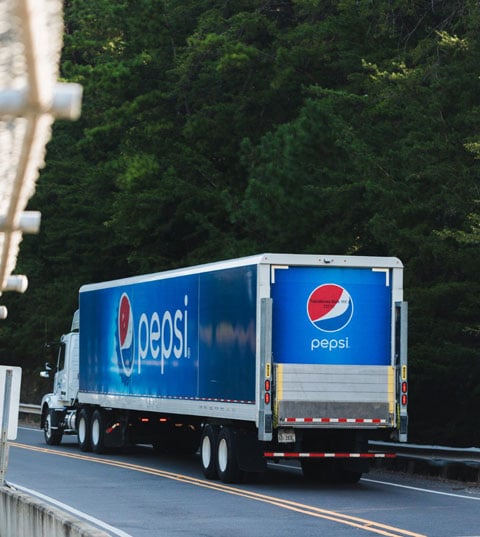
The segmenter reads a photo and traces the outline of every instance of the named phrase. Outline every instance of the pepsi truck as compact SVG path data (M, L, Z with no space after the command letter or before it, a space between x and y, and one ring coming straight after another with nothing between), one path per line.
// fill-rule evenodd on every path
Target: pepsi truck
M369 451L369 439L407 441L407 309L403 297L403 265L397 258L323 255L265 254L83 286L79 292L79 308L74 317L71 332L61 337L52 393L43 396L41 423L47 445L60 444L63 435L76 434L80 450L97 452L139 444L150 444L159 452L198 453L205 478L231 482L264 472L268 460L296 459L309 479L356 482L374 458L390 455ZM51 366L41 376L48 377Z

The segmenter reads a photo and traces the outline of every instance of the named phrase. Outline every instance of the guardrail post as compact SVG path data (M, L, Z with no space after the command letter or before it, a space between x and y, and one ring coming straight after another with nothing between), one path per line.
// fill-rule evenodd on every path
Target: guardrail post
M6 371L4 399L3 404L3 414L1 422L0 439L0 486L5 485L5 479L8 463L8 435L9 421L10 405L12 385L13 371L8 369Z

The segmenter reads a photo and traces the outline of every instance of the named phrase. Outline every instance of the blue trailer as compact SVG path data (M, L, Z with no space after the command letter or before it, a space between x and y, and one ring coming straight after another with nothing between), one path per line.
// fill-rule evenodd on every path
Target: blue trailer
M48 444L60 443L63 434L77 434L81 450L98 452L132 443L150 443L159 451L194 452L199 448L202 468L207 478L230 482L265 471L266 461L297 457L306 476L322 480L357 481L372 458L386 455L368 451L368 439L407 440L407 311L403 296L403 266L397 258L279 254L265 254L83 286L79 294L79 308L70 333L62 336L53 392L43 397L41 426Z

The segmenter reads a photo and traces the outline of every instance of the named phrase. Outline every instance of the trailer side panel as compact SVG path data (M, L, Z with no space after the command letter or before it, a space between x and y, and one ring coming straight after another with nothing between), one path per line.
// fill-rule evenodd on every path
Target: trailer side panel
M163 408L171 410L173 401L197 401L239 404L255 404L256 330L256 266L246 266L195 274L130 283L123 279L120 284L83 290L80 294L80 391L85 401L90 393L98 398L106 395L119 406L135 405L135 399L151 398L150 409L162 412Z

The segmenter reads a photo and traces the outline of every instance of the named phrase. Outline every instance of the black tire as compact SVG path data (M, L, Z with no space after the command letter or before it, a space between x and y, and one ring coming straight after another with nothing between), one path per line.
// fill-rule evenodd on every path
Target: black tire
M345 464L341 461L323 460L319 461L314 459L302 459L301 464L303 473L306 479L320 483L331 483L354 484L358 482L362 476L362 472L343 468Z
M322 472L321 463L318 461L313 461L309 459L301 459L300 463L301 463L302 472L305 478L310 481L321 482L324 480L324 476Z
M335 477L336 469L335 461L329 460L321 460L309 458L301 460L302 471L305 478L310 481L320 483L332 483L336 481Z
M216 457L219 432L219 427L214 425L207 424L203 430L200 443L200 452L202 469L204 476L208 479L218 479L217 460L217 455Z
M336 480L338 483L349 484L355 484L359 482L364 472L359 471L344 469L340 467L339 471L336 475Z
M90 422L90 436L91 448L93 452L99 454L105 452L105 441L106 419L105 413L101 409L96 409L93 413Z
M238 449L235 431L228 427L223 427L219 433L216 454L217 452L217 469L220 480L225 483L236 483L240 481L242 474L238 463L237 450Z
M86 408L82 408L79 413L76 424L78 439L78 443L80 450L84 452L88 452L92 450L91 443L91 428L90 424L91 418L91 414Z
M54 422L54 410L48 409L44 422L44 429L43 427L45 441L47 445L58 445L62 442L63 433L62 429L58 428L52 428L52 422Z

